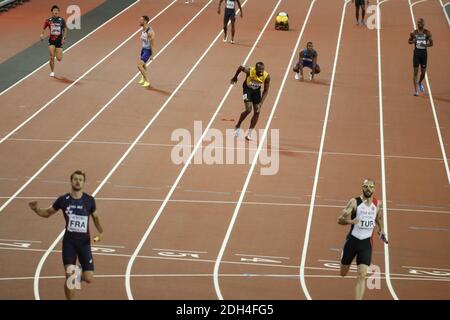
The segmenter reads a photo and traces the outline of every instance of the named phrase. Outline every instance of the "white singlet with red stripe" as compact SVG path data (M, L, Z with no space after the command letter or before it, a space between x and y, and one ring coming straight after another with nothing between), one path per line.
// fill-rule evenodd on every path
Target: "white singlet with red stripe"
M359 221L358 224L354 225L353 226L351 233L353 236L361 240L366 239L371 237L373 233L373 229L375 228L375 222L377 214L377 207L378 201L374 198L370 205L366 205L363 200L356 209L356 217Z

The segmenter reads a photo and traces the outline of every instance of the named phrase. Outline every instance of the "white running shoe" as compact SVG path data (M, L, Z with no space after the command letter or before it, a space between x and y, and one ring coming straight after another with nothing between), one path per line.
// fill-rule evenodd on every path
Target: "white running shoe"
M240 128L235 128L234 132L234 136L237 137L241 136L240 135Z
M300 74L299 73L295 73L295 78L296 80L300 80Z
M254 141L255 140L253 136L253 133L254 129L249 129L247 134L246 136L246 140L250 141Z
M223 42L227 42L227 37L224 37L223 40Z
M50 77L55 77L55 73L53 72L51 72L50 75Z
M231 44L234 44L235 42L235 40L233 38L231 41Z

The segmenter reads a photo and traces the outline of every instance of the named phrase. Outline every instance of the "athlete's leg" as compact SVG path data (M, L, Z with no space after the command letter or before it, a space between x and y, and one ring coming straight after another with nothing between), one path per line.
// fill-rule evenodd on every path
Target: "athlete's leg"
M317 64L316 63L315 74L319 74L321 71L320 66Z
M355 299L358 300L362 300L364 295L366 284L366 280L368 265L363 264L359 264L357 268L357 277L356 292Z
M65 274L66 276L64 284L64 288L65 296L67 300L71 300L74 299L75 295L75 291L76 271L76 265L66 265L65 268Z
M423 79L424 80L426 73L426 67L421 67L421 74L419 79L419 83L422 83Z
M250 125L250 129L254 129L255 128L259 118L261 106L261 103L260 103L255 104L254 102L253 107L254 113L252 118L251 121Z
M364 24L366 23L364 22L366 10L365 6L365 2L363 0L363 3L361 5L362 21L363 25Z
M56 49L54 45L49 45L49 52L50 60L49 62L52 74L54 71L54 67L55 63L54 58L55 60Z
M92 271L83 271L82 273L81 280L87 283L92 283L93 281L94 276L94 272Z
M418 67L414 67L413 78L413 82L415 95L417 95L418 89L418 69L419 69Z
M235 18L233 15L231 18L231 33L232 39L231 37L231 42L234 43L235 35Z
M86 239L85 241L78 246L78 257L82 270L81 281L88 282L86 283L91 283L93 282L94 272L94 262L91 248L90 239Z
M227 26L230 19L230 17L225 10L224 17L224 23L223 27L224 37L224 43L227 39L227 34L228 28Z
M304 67L302 62L300 62L299 65L299 72L301 77L300 78L302 81L303 79L303 75L304 77L303 73L303 69Z
M343 277L345 277L347 274L350 268L350 265L345 265L341 264L340 267L340 275Z
M144 81L147 82L148 82L147 74L146 63L144 61L140 60L139 61L137 65L138 69L140 72Z
M239 120L235 127L238 129L241 125L242 123L251 112L252 108L252 102L250 101L244 101L245 106L245 110L241 113Z
M355 0L356 16L357 25L359 25L359 10L360 6L358 2L357 1L359 0Z
M56 48L55 51L56 55L56 59L59 61L61 61L63 57L63 49L61 48Z
M62 246L62 256L65 273L64 291L67 300L73 299L75 294L75 287L77 279L76 270L77 272L76 262L77 256L75 244L74 245L73 240L64 238Z

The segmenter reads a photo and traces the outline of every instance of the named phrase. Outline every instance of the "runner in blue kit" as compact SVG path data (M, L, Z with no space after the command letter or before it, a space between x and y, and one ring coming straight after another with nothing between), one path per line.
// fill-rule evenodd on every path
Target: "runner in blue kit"
M371 264L373 245L373 231L376 225L378 228L378 234L383 241L387 243L387 238L383 231L382 210L382 203L373 197L375 186L375 182L371 179L365 179L362 185L362 195L350 200L338 220L338 224L343 225L352 225L346 239L342 254L340 272L341 276L346 276L350 268L352 261L356 256L357 270L357 281L355 299L360 300L364 297L365 283L368 268Z
M48 218L60 210L62 210L65 220L65 232L63 240L62 255L63 262L66 273L66 279L64 287L66 299L70 300L74 298L74 287L71 280L74 276L77 270L76 263L77 257L82 269L81 280L92 284L94 273L94 265L91 248L91 243L89 225L90 216L92 216L95 226L99 233L98 235L94 237L94 242L101 241L103 231L98 214L96 212L96 203L93 197L82 191L85 183L85 173L77 169L70 177L71 185L71 192L57 198L53 205L45 209L39 208L36 200L29 203L30 208L41 217Z
M241 5L240 0L225 0L224 22L223 29L224 33L224 37L223 41L226 42L227 40L227 33L228 29L227 26L229 21L231 21L231 43L234 44L235 42L235 26L236 6L236 2L239 8L240 12L241 19L243 16L243 11ZM218 10L218 14L220 14L221 10L221 5L224 0L220 0L219 3Z
M147 74L147 67L146 63L147 63L149 59L152 59L154 46L154 42L155 34L152 28L148 24L150 20L148 16L142 16L140 19L140 25L142 28L142 30L140 38L142 42L142 47L141 52L140 59L138 63L138 68L141 73L141 78L139 82L143 87L148 88L150 85Z
M320 67L317 62L318 58L318 53L314 48L312 42L308 42L306 48L299 52L299 60L295 66L293 70L295 73L295 80L303 80L304 78L303 72L303 68L306 67L311 69L310 76L310 80L314 80L314 75L320 73Z

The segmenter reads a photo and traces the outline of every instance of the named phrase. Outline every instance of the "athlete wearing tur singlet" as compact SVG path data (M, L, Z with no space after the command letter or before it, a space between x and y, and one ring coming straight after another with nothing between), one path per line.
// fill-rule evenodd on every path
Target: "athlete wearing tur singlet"
M146 64L148 60L152 58L154 46L154 42L155 34L152 28L148 24L149 20L150 20L148 16L142 16L140 19L140 25L142 29L140 37L142 44L140 59L138 63L138 69L141 73L141 77L139 82L142 86L146 88L150 86L147 75L147 66Z
M55 56L58 61L61 61L63 57L63 52L62 47L67 36L67 28L65 20L59 16L59 7L55 5L51 9L52 17L48 18L44 23L43 30L40 36L41 40L45 39L44 38L44 33L47 28L49 28L50 35L49 38L49 45L48 43L50 59L49 62L51 71L50 76L53 77L55 76L54 70L55 60Z
M356 256L357 270L358 273L355 298L360 301L363 298L365 289L365 281L368 268L371 264L373 245L373 233L375 226L378 226L378 233L383 241L387 238L383 232L383 227L381 209L381 202L373 197L373 193L375 189L375 182L371 179L365 179L362 185L362 195L350 200L338 220L338 224L343 225L351 225L350 231L347 236L342 253L341 262L341 276L346 276L350 268L352 261Z
M426 74L427 64L427 48L433 46L433 41L432 36L430 31L424 28L425 24L424 19L420 18L417 23L418 28L411 33L409 38L408 43L414 45L413 60L413 75L414 95L418 97L418 86L422 94L425 90L425 89L422 83L424 79ZM420 79L417 82L418 75L418 71L420 65L421 71Z
M241 5L240 0L225 0L224 22L223 29L224 33L224 37L223 41L226 42L227 40L227 30L228 30L227 26L229 21L231 21L231 43L234 44L235 42L235 26L236 6L236 2L239 8L240 12L241 19L243 16L243 11ZM219 3L218 10L218 14L220 14L221 10L221 5L224 0L220 0Z
M321 72L320 67L317 62L318 58L318 54L316 50L315 51L312 42L308 42L306 48L299 52L299 60L295 66L293 70L295 73L295 80L304 80L303 69L305 67L311 68L310 76L310 80L313 80L315 75Z
M70 177L72 189L71 192L57 198L53 205L46 209L38 208L37 200L29 203L30 208L41 217L48 218L60 210L62 210L65 220L65 231L63 240L62 255L63 262L66 273L66 281L64 287L66 299L74 299L74 289L72 281L70 281L76 271L76 262L78 257L82 270L81 280L92 284L94 267L91 246L91 241L89 227L89 220L92 215L96 227L100 234L93 238L96 243L101 240L103 231L98 214L96 212L96 206L95 199L82 191L85 181L85 175L82 171L76 170Z
M246 137L247 140L253 140L253 132L259 117L261 107L269 91L270 83L270 76L265 70L265 66L263 62L258 62L255 67L251 68L240 66L236 72L235 76L231 80L231 84L235 84L238 79L238 75L242 72L246 73L246 78L243 84L243 98L245 106L245 110L241 114L238 122L235 127L235 135L239 136L241 124L251 112L252 108L254 109L254 114L251 120L249 131ZM261 87L264 86L264 90L261 96Z

